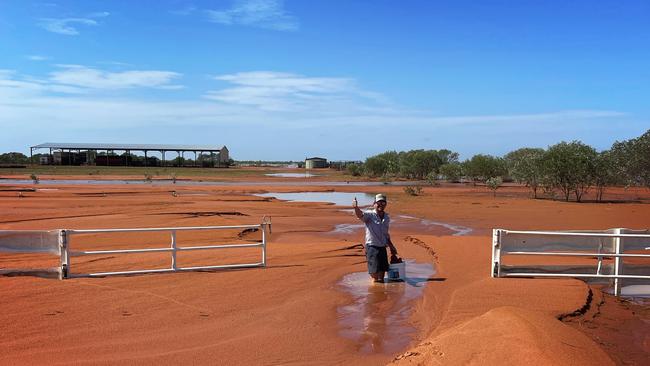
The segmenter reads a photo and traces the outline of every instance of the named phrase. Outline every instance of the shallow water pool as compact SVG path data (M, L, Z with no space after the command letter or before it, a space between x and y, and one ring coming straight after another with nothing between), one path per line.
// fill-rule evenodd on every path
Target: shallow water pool
M373 204L375 195L366 193L342 192L301 192L279 193L269 192L271 193L255 194L256 196L265 197L274 197L281 200L305 202L321 202L332 203L341 206L352 206L353 200L356 196L359 206L368 206Z
M373 283L368 273L364 272L359 272L348 274L338 283L338 287L352 297L352 303L337 308L339 334L343 337L356 341L360 352L367 353L394 353L404 349L409 345L418 330L407 322L413 310L412 301L421 297L427 283L436 272L431 264L420 263L410 260L406 260L406 280L402 282Z
M274 177L295 178L306 178L319 176L319 175L305 172L307 173L269 173L264 175L267 176Z

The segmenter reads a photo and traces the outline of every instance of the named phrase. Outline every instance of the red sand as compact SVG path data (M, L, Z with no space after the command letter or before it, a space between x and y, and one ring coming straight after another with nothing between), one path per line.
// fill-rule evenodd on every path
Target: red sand
M405 196L401 187L336 187L336 191L382 191L390 195L389 212L471 227L475 231L467 237L440 236L395 230L391 233L402 257L437 263L436 279L427 283L423 299L414 302L411 322L419 331L411 349L392 354L360 353L358 343L340 336L337 308L352 300L336 286L345 274L365 270L362 254L352 245L361 242L361 235L326 235L338 223L355 223L352 215L326 204L290 203L250 196L254 192L301 191L301 187L235 187L41 186L58 190L17 193L0 189L0 229L106 228L257 224L263 215L274 216L267 269L256 269L59 280L30 277L0 277L3 300L0 304L0 364L324 364L378 365L391 362L411 364L551 364L556 365L645 364L650 347L647 307L639 307L602 295L579 280L539 279L490 279L490 229L603 229L615 227L650 228L650 210L648 190L610 190L608 199L642 199L647 203L573 203L528 199L526 190L515 186L499 190L495 198L482 187L428 187L420 197ZM106 264L128 270L152 264L152 256L121 256L97 261L87 257L74 258L72 270L102 270ZM54 262L35 255L11 255L0 253L0 267L50 266ZM128 238L153 245L157 239L142 235ZM239 254L215 253L214 261L228 260ZM588 312L558 320L559 316L583 309L589 304ZM197 255L184 257L188 264L206 262ZM331 187L305 187L305 190L331 190ZM247 216L224 214L238 212Z

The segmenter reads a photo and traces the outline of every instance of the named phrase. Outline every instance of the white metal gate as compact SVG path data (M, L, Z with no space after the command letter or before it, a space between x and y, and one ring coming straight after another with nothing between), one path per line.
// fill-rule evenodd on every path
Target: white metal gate
M261 224L253 225L190 227L148 228L71 230L67 229L44 231L0 231L0 251L20 253L49 253L60 257L59 278L92 277L119 275L217 269L257 267L266 267L267 261L266 251L267 239L266 230L271 230L270 218L265 217ZM159 252L170 252L170 267L160 269L140 269L136 270L88 273L72 273L73 265L72 258L81 256L94 255L145 253L156 253ZM131 232L168 232L170 240L168 245L156 248L146 248L103 250L73 250L72 244L74 236L82 234L125 233ZM177 265L177 253L184 251L230 249L237 248L261 248L261 254L260 261L252 263L183 267ZM261 240L255 243L243 244L231 244L188 246L179 246L177 242L177 232L184 232L214 230L222 230L225 229L261 230Z
M648 230L634 230L617 228L601 231L519 231L500 229L493 229L492 252L492 277L567 277L612 280L615 295L620 295L624 280L628 284L633 283L650 284L650 262L642 263L626 263L625 259L650 259L650 236ZM535 256L546 258L570 257L582 259L579 264L570 264L538 265L529 263L517 265L503 263L505 256ZM596 260L591 264L584 264L584 258Z

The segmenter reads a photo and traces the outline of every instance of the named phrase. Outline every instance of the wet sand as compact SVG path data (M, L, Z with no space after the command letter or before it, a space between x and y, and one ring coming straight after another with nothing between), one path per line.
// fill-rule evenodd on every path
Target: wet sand
M650 349L647 308L604 296L578 279L490 279L491 228L550 230L650 227L650 195L647 190L613 190L605 197L622 203L573 203L528 199L524 187L504 187L494 196L482 187L453 186L427 187L421 197L406 196L401 187L336 187L337 191L376 193L380 190L390 196L388 211L399 220L399 214L450 226L431 231L412 224L392 227L392 236L403 257L435 266L436 274L426 281L422 296L409 301L404 329L415 329L404 336L414 338L396 348L389 345L378 351L366 350L360 337L346 336L340 310L355 305L355 296L340 287L345 277L365 270L360 230L334 232L337 225L357 225L354 217L337 206L315 203L288 202L250 195L256 193L301 191L294 186L203 186L181 187L170 184L162 186L111 185L107 186L47 185L48 190L24 191L21 197L7 185L0 186L0 229L57 229L227 225L259 223L264 214L274 217L266 268L58 280L30 276L0 277L3 300L0 304L0 364L261 364L378 365L392 362L414 364L591 364L643 364ZM154 265L169 265L166 255L113 255L100 258L74 257L72 271L95 271L108 267L127 270ZM181 259L188 265L220 263L257 258L257 251L226 251L207 255L194 253ZM0 252L0 268L54 267L57 261L37 254L9 255ZM143 235L87 243L85 248L127 247L135 241L152 247L167 239ZM376 320L389 317L394 309L380 292L365 306ZM222 239L244 240L255 239L256 232L242 237L226 232ZM458 236L450 227L472 228L468 235ZM304 190L332 191L332 187L310 186ZM197 245L206 238L198 235L186 238ZM368 282L367 293L377 293L376 288Z

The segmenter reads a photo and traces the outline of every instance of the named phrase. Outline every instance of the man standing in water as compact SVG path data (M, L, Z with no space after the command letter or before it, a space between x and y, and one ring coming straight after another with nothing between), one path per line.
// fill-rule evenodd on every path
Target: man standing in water
M388 245L392 255L396 255L397 251L390 238L389 233L389 226L390 220L389 216L385 211L387 203L385 194L376 194L373 206L373 210L362 211L358 206L356 196L353 202L353 207L357 218L364 222L366 230L365 233L365 248L368 268L368 272L375 282L382 283L386 271L389 269L389 265L386 248Z

